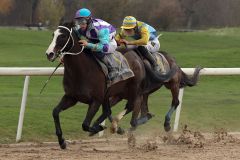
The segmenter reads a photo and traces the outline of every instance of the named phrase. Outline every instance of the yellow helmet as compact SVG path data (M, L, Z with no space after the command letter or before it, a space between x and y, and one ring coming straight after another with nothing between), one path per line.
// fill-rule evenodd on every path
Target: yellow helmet
M132 29L136 27L137 23L137 21L135 17L131 16L126 16L123 21L123 23L121 27L123 29Z

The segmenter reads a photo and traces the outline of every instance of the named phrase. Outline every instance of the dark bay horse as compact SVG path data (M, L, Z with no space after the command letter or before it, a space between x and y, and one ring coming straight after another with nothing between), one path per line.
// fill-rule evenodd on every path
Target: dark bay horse
M60 55L63 55L64 65L64 69L63 84L65 93L58 105L53 110L53 116L59 144L62 149L66 149L66 144L62 134L59 116L60 112L67 109L72 106L74 106L78 101L89 105L89 107L84 121L82 125L83 130L92 133L96 133L104 129L100 124L107 116L111 121L111 113L109 97L118 97L118 99L126 99L129 112L133 110L132 114L131 125L135 127L138 115L141 109L143 97L144 86L146 75L145 67L143 62L135 52L131 53L127 53L124 55L128 62L130 67L134 73L134 77L115 84L108 89L106 85L106 78L100 67L97 64L93 54L83 48L78 42L78 38L73 28L75 24L71 23L65 23L59 27L54 32L53 39L46 52L48 60L53 61ZM165 75L159 75L158 80L162 82L171 78L175 73L177 69L173 69ZM90 128L90 125L92 120L102 103L103 105L103 112L102 114Z
M165 131L170 131L171 128L170 123L171 117L174 111L175 111L179 104L179 99L178 99L180 88L183 88L187 86L191 87L196 85L198 81L200 70L203 68L199 67L196 67L192 77L187 76L176 63L175 59L169 55L169 54L164 51L160 51L161 54L165 57L168 62L170 66L170 68L175 68L173 67L177 66L177 69L175 74L170 80L166 82L162 82L157 76L158 75L151 72L153 72L150 66L150 64L140 53L139 55L144 62L146 70L147 70L147 75L151 73L151 76L147 76L145 80L144 87L144 91L141 109L141 117L144 117L137 122L139 124L147 122L146 118L150 117L151 119L151 114L149 114L148 105L148 96L152 93L164 86L171 91L172 96L172 100L171 105L169 110L165 116L164 127ZM118 123L123 116L125 116L128 111L126 108L125 110L120 113L114 118L113 117L112 128L112 132L116 132L118 127ZM132 52L134 51L129 51L125 48L122 48L118 50L123 54L125 53Z
M148 85L148 89L145 90L144 99L145 97L145 109L147 113L148 111L147 101L148 99L148 95L159 89L163 86L164 86L171 91L172 96L172 100L169 111L167 113L165 116L164 127L165 131L170 131L171 128L170 123L172 113L175 111L179 104L179 94L180 88L183 88L187 86L192 87L196 85L198 81L200 70L201 72L202 67L196 67L192 77L187 76L181 69L179 66L176 73L170 80L171 81L165 82L163 83L159 82L158 78L152 78L152 76L150 77L150 81L151 81ZM160 51L160 53L162 53L170 65L170 67L177 65L175 60L167 53L163 51ZM148 73L152 71L150 69L148 66Z

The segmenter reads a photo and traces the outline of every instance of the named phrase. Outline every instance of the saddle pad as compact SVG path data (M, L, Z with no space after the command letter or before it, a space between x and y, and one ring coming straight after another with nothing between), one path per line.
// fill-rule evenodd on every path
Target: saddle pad
M154 52L156 53L153 53L153 55L157 61L157 63L162 69L163 67L165 71L168 72L169 72L170 68L170 66L167 60L164 56L164 55L158 52Z
M107 87L111 87L110 86L117 83L118 82L128 79L135 76L134 75L133 71L130 68L128 63L126 59L120 52L116 51L115 52L108 54L104 55L111 61L112 67L113 67L117 69L117 73L115 77L110 81L108 81ZM105 64L102 62L97 58L96 59L97 61L101 67L103 72L107 78L108 75L108 70Z

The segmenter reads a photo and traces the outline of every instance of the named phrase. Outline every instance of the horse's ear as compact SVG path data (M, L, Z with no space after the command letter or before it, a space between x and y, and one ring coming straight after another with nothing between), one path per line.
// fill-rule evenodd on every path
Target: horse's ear
M71 27L74 27L75 25L74 21L72 20L70 23Z

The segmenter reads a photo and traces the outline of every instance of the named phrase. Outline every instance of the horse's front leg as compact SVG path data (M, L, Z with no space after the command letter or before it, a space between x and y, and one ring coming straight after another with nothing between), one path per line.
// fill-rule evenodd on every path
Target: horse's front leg
M92 121L93 118L98 111L101 104L101 103L97 101L93 101L90 105L89 103L89 107L84 121L82 125L82 129L85 131L89 132L91 131L90 129L90 125Z
M165 116L164 128L166 132L167 132L171 130L171 125L170 127L171 121L171 117L174 111L175 111L179 104L179 101L178 97L179 93L179 86L177 85L173 85L175 86L171 87L172 101L172 102L171 106L169 110Z
M100 125L108 116L111 122L111 119L112 121L111 114L112 112L110 106L109 100L107 97L106 99L102 105L102 111L103 109L102 113L97 119L94 123L92 127L90 129L90 133L91 131L90 136L91 136L105 129L106 128Z
M61 149L65 149L66 147L66 143L62 135L62 131L60 123L59 114L62 111L67 109L72 106L76 104L77 100L74 98L70 97L66 95L64 95L61 100L59 104L54 108L52 113L54 120L56 130L56 134L58 138L59 146L60 144Z
M148 94L144 94L143 96L143 100L141 106L141 114L140 118L137 119L137 125L143 124L145 123L153 117L154 117L154 114L153 114L149 112L148 103L148 96L149 96Z

